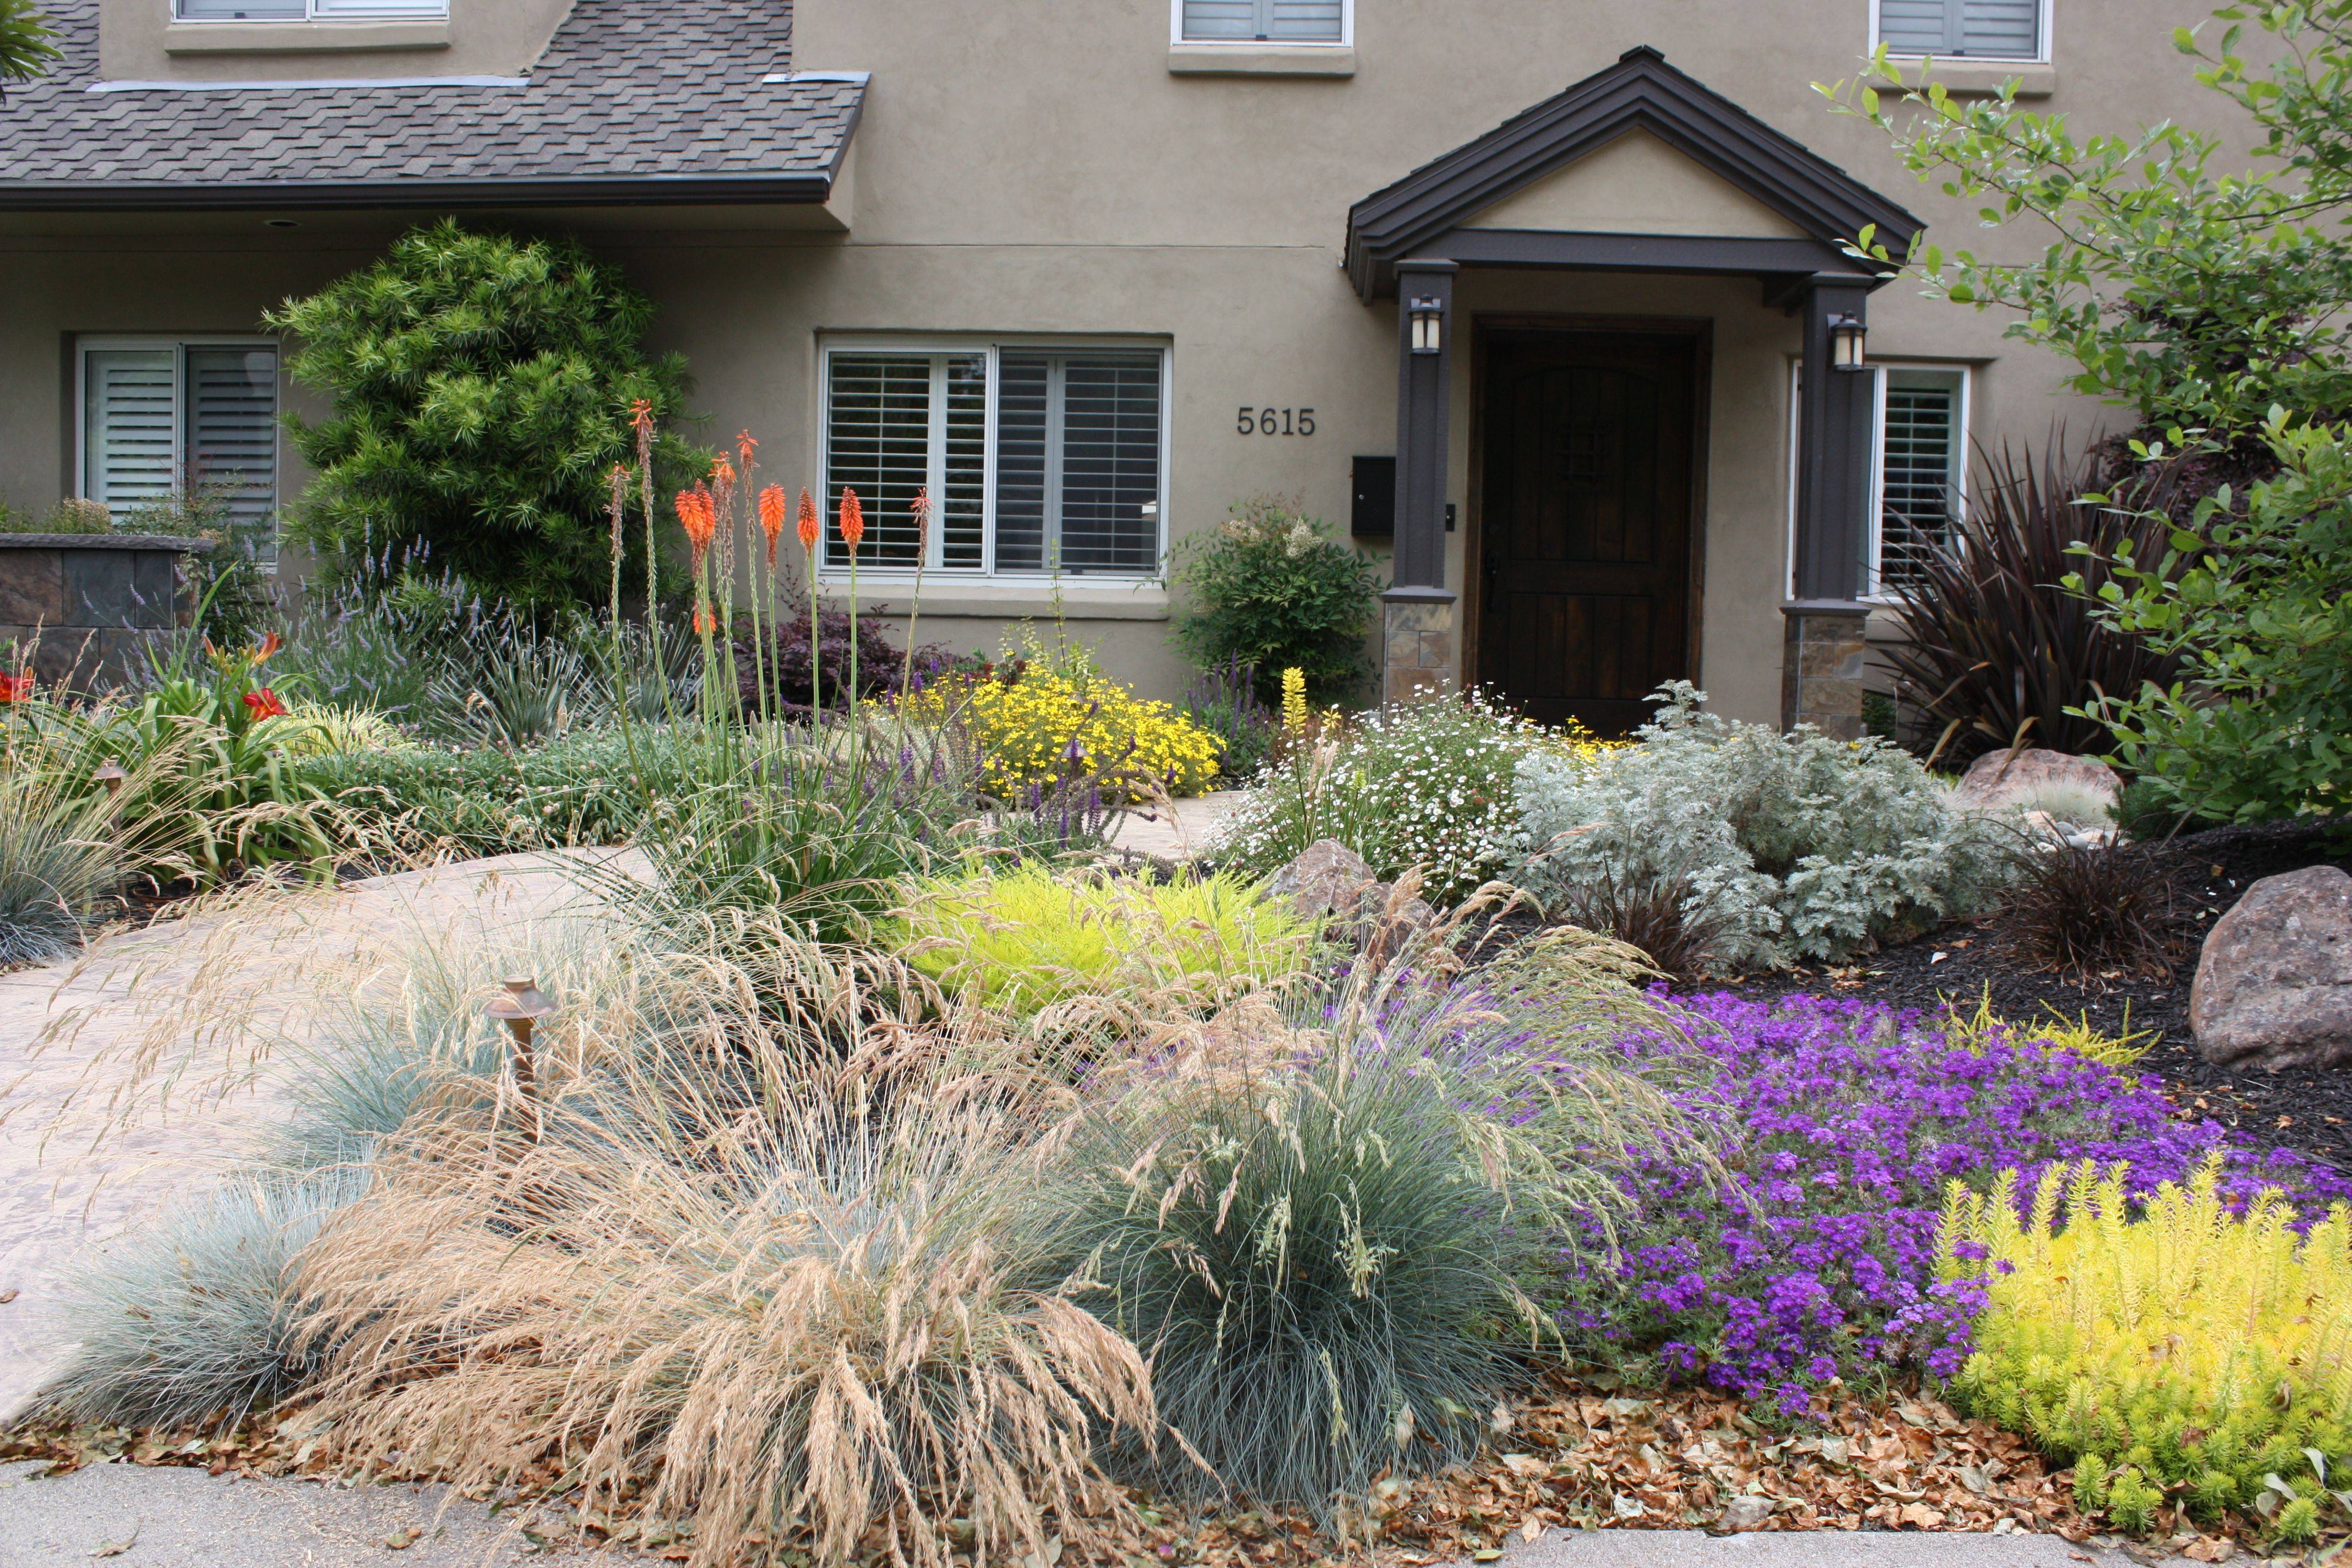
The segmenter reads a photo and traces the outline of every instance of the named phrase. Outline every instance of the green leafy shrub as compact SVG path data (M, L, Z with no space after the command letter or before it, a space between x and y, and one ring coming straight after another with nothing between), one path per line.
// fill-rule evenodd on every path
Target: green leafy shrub
M1204 668L1238 663L1255 669L1261 701L1271 701L1282 669L1303 668L1316 700L1328 702L1352 696L1370 670L1365 643L1373 623L1380 584L1375 570L1351 544L1280 500L1262 499L1244 503L1223 527L1180 545L1179 579L1191 595L1192 609L1179 623L1176 635L1186 652Z
M1807 730L1793 736L1700 712L1703 696L1685 682L1664 689L1661 713L1630 745L1589 758L1533 755L1521 765L1517 798L1523 832L1521 884L1553 909L1564 909L1579 884L1615 879L1682 879L1690 890L1685 905L1711 929L1712 951L1691 955L1712 971L1780 966L1801 958L1837 962L1901 931L1982 909L2000 888L2008 862L1989 825L1948 809L1938 786L1914 758L1880 742L1843 742Z
M364 821L484 854L567 845L607 845L624 843L637 831L649 810L677 810L694 793L711 782L701 736L687 731L639 730L630 738L610 729L578 731L543 746L514 750L438 747L413 742L306 759L301 774L312 785Z
M2048 1170L2021 1219L2014 1171L2003 1174L1988 1195L1953 1186L1938 1238L1946 1279L1983 1293L1976 1345L1953 1384L1964 1408L2028 1436L2059 1461L2074 1463L2077 1503L2133 1531L2146 1531L2173 1488L2209 1522L2231 1509L2269 1514L2272 1530L2285 1540L2307 1539L2324 1489L2352 1449L2352 1213L2341 1207L2298 1237L2294 1211L2275 1191L2234 1205L2221 1193L2218 1159L2183 1184L2165 1183L2139 1205L2128 1201L2120 1165L2104 1174L2088 1163Z
M1086 1302L1149 1356L1160 1413L1210 1465L1209 1475L1164 1445L1157 1475L1171 1489L1305 1506L1325 1516L1383 1471L1425 1472L1470 1457L1486 1434L1487 1412L1549 1332L1543 1313L1517 1286L1579 1244L1552 1223L1571 1208L1612 1213L1622 1194L1591 1151L1656 1146L1672 1121L1655 1094L1621 1072L1592 1026L1601 1014L1620 1024L1631 990L1612 984L1608 1001L1563 980L1576 966L1554 966L1549 994L1534 989L1542 961L1494 977L1495 990L1383 986L1358 977L1334 992L1255 995L1101 1082L1104 1099L1077 1132L1069 1160L1073 1251L1085 1261ZM1512 996L1512 1016L1498 1013L1493 996Z
M270 325L299 339L289 373L335 400L334 413L315 424L289 418L292 440L319 476L292 511L293 531L355 568L383 549L429 548L433 559L496 599L533 606L604 603L610 581L609 472L635 457L627 413L643 398L665 422L678 412L687 377L679 357L651 358L641 346L654 306L574 241L475 232L448 220L404 235L382 261L269 314ZM664 435L656 447L657 489L681 483L702 466L692 447ZM630 536L624 548L639 552L627 581L643 580L642 545Z
M305 1336L302 1321L310 1304L295 1279L304 1251L368 1188L370 1173L364 1165L335 1166L296 1179L258 1172L232 1176L209 1194L185 1201L149 1233L130 1237L66 1284L79 1342L67 1363L44 1387L45 1407L75 1421L180 1430L214 1423L233 1425L250 1413L269 1409L319 1375L331 1345Z
M935 880L917 886L889 931L889 942L914 967L982 1006L1032 1013L1073 995L1189 993L1213 1004L1297 970L1313 949L1318 923L1299 918L1285 900L1268 900L1257 885L1228 875L1185 877L1167 885L1055 870L1030 864L1007 872Z
M1517 771L1523 759L1545 753L1573 768L1599 753L1600 744L1580 730L1549 730L1494 706L1481 692L1464 699L1440 698L1388 705L1324 742L1298 744L1283 763L1267 771L1223 820L1210 849L1223 863L1254 875L1269 876L1320 838L1336 838L1355 851L1384 879L1418 866L1425 873L1424 897L1453 904L1512 868L1518 830Z
M2099 588L2107 625L2182 662L2179 679L2107 693L2086 708L2113 729L2117 763L2133 772L2154 806L2179 815L2246 821L2352 810L2352 435L2336 426L2295 426L2279 413L2264 432L2282 469L2239 498L2226 488L2200 501L2189 525L2162 532L2162 554L2119 550L2112 582Z

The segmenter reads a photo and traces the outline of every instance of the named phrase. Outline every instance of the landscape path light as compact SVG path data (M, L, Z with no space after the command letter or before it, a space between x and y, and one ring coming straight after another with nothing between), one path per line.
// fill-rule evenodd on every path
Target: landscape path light
M503 992L492 1000L486 1010L487 1016L506 1026L513 1037L512 1066L519 1089L526 1101L535 1101L535 1068L531 1039L537 1020L555 1011L553 1003L538 988L534 977L515 975L505 980Z
M109 761L93 773L92 781L103 788L111 803L118 803L127 778L125 771L115 762Z

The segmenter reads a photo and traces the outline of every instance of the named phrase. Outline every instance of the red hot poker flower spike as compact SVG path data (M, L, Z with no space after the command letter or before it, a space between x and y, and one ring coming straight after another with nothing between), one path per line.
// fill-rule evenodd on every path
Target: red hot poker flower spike
M842 493L839 510L839 526L842 536L854 552L858 547L865 532L865 525L861 504L854 489L845 488Z

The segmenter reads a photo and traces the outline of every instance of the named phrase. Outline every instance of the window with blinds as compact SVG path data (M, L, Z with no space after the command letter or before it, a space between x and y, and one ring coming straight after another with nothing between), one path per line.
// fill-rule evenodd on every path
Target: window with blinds
M184 21L391 19L436 19L448 16L448 0L175 0L174 17Z
M1303 44L1335 44L1346 41L1348 0L1180 0L1180 37L1188 42L1261 42Z
M272 344L97 341L81 346L80 494L105 504L119 519L135 524L136 511L195 488L225 507L232 529L266 559L274 558L278 483L278 350Z
M2002 59L2036 60L2042 58L2042 19L2043 0L1878 0L1878 37L1894 54Z
M1881 372L1885 378L1881 414L1879 528L1874 583L1885 594L1916 584L1937 546L1948 545L1958 518L1964 448L1964 384L1960 372L1890 369Z
M868 530L856 555L859 566L974 573L1150 575L1159 566L1161 544L1164 356L1159 349L989 349L942 352L834 350L826 354L826 494L835 517L844 489L856 490ZM919 536L912 501L924 489L940 501L930 536ZM827 567L847 567L847 545L829 534Z

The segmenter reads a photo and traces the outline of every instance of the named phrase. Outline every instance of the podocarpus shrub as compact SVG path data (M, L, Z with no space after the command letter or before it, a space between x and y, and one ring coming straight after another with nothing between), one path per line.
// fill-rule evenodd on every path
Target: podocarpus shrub
M981 1005L1032 1014L1066 998L1095 994L1141 997L1184 992L1211 1006L1303 967L1313 950L1319 927L1247 880L1223 875L1190 876L1164 884L1056 871L1044 865L917 884L888 931L888 941L914 968Z
M334 413L316 423L289 419L291 439L319 477L289 512L291 532L355 566L383 549L422 547L492 598L533 606L604 604L611 568L606 511L609 471L635 457L626 412L641 398L666 422L679 411L687 374L679 356L651 357L641 345L654 306L575 241L470 231L449 219L404 235L382 261L268 314L269 325L298 339L289 374L334 400ZM665 434L656 440L657 485L665 490L705 466L691 447ZM643 580L642 553L627 570L630 583Z
M1954 1190L1938 1237L1946 1279L1984 1300L1976 1350L1953 1380L1963 1406L2031 1436L2056 1459L2076 1466L2076 1500L2128 1531L2148 1531L2174 1497L2207 1523L2232 1510L2261 1511L2256 1526L2293 1544L2310 1542L2352 1441L2352 1214L2342 1207L2314 1226L2274 1193L2231 1205L2214 1163L2153 1190L2087 1163L2044 1171L2027 1207L2015 1173L2005 1173L1988 1194Z
M1347 541L1333 537L1326 525L1278 500L1262 499L1243 504L1222 527L1180 547L1179 578L1192 596L1192 608L1177 626L1185 651L1205 668L1236 663L1254 669L1262 702L1276 699L1275 682L1286 668L1304 670L1315 700L1328 703L1352 696L1370 670L1365 644L1376 607L1379 580L1369 562Z
M1524 837L1521 884L1556 908L1578 882L1608 878L1683 878L1715 933L1707 967L1726 971L1782 965L1801 958L1840 962L1896 933L1985 908L2000 885L2006 863L1994 828L1947 808L1939 789L1913 757L1880 742L1843 742L1807 730L1787 737L1765 726L1734 722L1699 710L1705 695L1679 682L1662 690L1660 713L1631 746L1588 760L1533 755L1520 764L1517 800Z
M1256 875L1270 875L1320 838L1336 838L1358 853L1384 879L1418 866L1425 874L1425 897L1450 906L1511 868L1518 828L1517 773L1523 760L1540 753L1563 769L1580 768L1601 750L1597 742L1579 729L1548 730L1495 705L1480 691L1460 699L1433 694L1369 713L1334 740L1301 745L1260 778L1223 821L1211 850L1222 862Z

